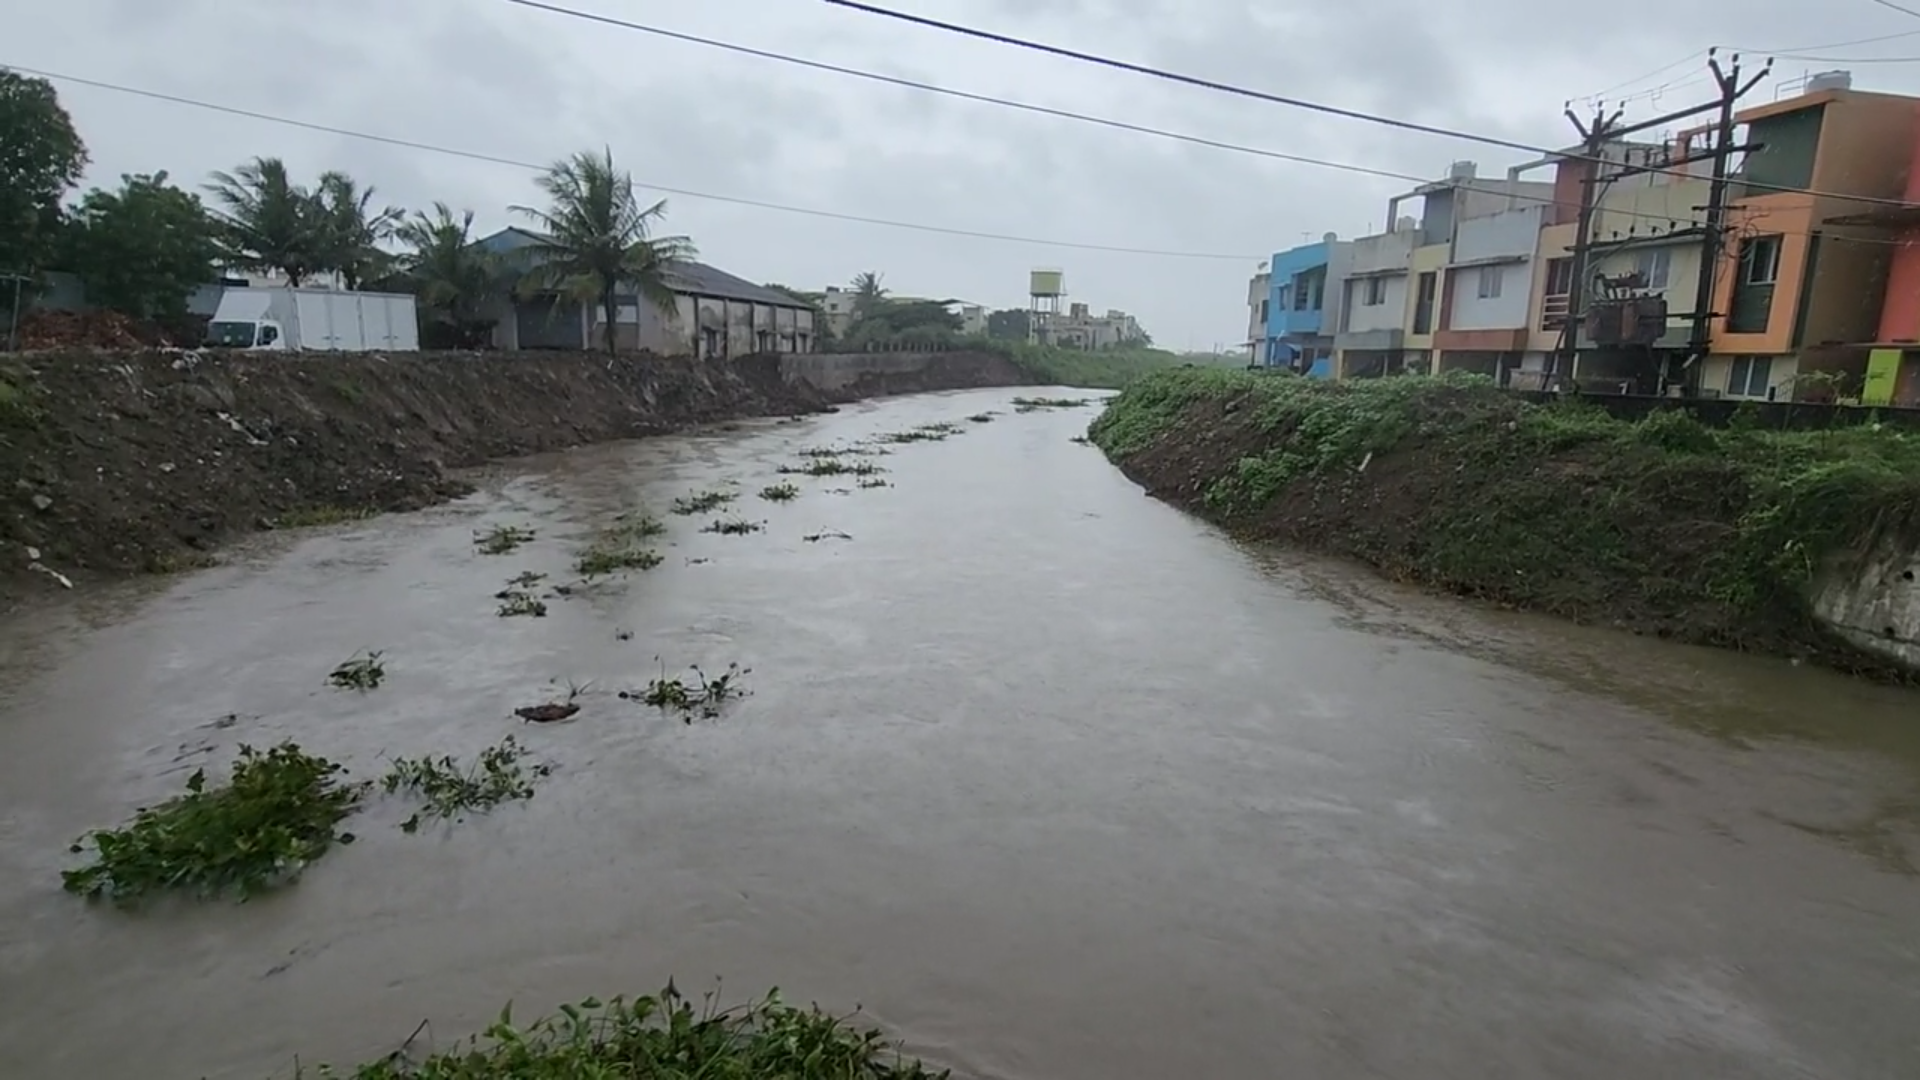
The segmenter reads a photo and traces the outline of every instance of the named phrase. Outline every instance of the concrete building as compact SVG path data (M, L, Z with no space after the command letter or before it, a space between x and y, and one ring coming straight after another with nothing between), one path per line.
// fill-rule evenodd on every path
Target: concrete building
M1407 370L1432 371L1438 333L1443 327L1448 267L1456 262L1455 246L1468 223L1517 209L1538 205L1552 197L1551 183L1522 181L1514 171L1503 181L1479 180L1477 163L1462 160L1451 165L1446 177L1395 196L1386 205L1390 231L1352 241L1350 262L1343 277L1339 320L1334 342L1341 377L1363 377ZM1417 199L1419 217L1407 214Z
M814 348L814 309L792 296L762 287L699 262L674 263L665 275L676 296L673 309L668 312L628 291L617 294L614 337L617 347L707 358L738 356L759 352L806 353ZM504 349L586 349L603 347L607 332L601 308L552 293L526 298L515 296L501 302L501 317L494 330L494 346ZM511 227L475 242L513 262L516 252L526 252L544 238L528 230Z
M1352 243L1340 241L1336 233L1327 233L1322 241L1275 253L1270 262L1267 324L1258 362L1261 366L1284 367L1326 379L1335 375L1333 328L1340 326L1343 284L1351 257Z
M1250 365L1259 363L1269 315L1271 278L1267 262L1262 262L1249 280L1247 297L1248 315L1248 328L1244 345Z
M1717 277L1712 352L1698 376L1697 391L1741 398L1777 399L1794 397L1803 382L1819 383L1815 370L1830 373L1838 383L1864 376L1864 360L1844 347L1876 340L1880 332L1893 246L1903 220L1860 199L1899 201L1906 195L1916 140L1916 98L1852 90L1850 75L1838 71L1811 79L1805 93L1743 111L1735 116L1746 142L1761 144L1738 168L1729 224L1733 240L1721 254Z
M1034 337L1038 343L1085 350L1116 347L1143 343L1146 337L1135 317L1117 309L1110 309L1103 315L1094 315L1086 303L1071 303L1066 313L1039 313Z
M1508 373L1521 369L1528 336L1536 254L1545 206L1534 203L1459 222L1442 286L1439 320L1433 339L1437 354L1434 372L1467 371L1495 377L1505 383Z

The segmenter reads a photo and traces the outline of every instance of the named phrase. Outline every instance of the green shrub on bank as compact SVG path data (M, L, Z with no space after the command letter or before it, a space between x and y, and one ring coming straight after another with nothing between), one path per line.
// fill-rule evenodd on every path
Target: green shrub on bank
M899 1055L876 1030L855 1028L846 1018L784 1004L775 993L744 1007L722 1010L709 999L697 1007L669 985L660 995L604 1002L590 999L520 1028L507 1012L482 1035L461 1046L414 1061L403 1051L344 1073L322 1065L315 1077L372 1080L427 1078L445 1080L571 1080L594 1077L670 1080L699 1077L708 1080L938 1080L947 1076Z
M1341 383L1227 370L1183 369L1153 374L1125 388L1088 432L1108 455L1153 472L1152 452L1180 450L1184 478L1198 464L1204 486L1193 495L1209 513L1259 533L1304 537L1407 576L1517 604L1585 617L1612 618L1630 604L1638 615L1694 619L1701 639L1737 644L1800 631L1807 612L1805 587L1828 557L1890 528L1920 539L1920 436L1872 424L1813 432L1764 431L1749 423L1718 431L1677 410L1626 423L1587 403L1532 404L1475 377L1406 377Z

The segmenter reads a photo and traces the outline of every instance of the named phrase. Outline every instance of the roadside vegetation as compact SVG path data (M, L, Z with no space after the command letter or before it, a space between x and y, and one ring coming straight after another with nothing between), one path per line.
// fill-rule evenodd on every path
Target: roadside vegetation
M1813 432L1761 430L1751 418L1717 430L1676 409L1628 423L1583 403L1531 404L1474 377L1398 378L1340 383L1194 368L1155 375L1125 390L1089 428L1091 440L1148 487L1251 535L1293 540L1372 563L1388 574L1505 604L1701 642L1765 651L1816 655L1846 668L1874 666L1813 626L1808 588L1827 560L1886 534L1920 539L1920 436L1872 424Z
M658 994L631 998L587 999L524 1026L515 1025L509 1008L481 1034L442 1052L414 1057L408 1047L345 1072L322 1066L312 1075L372 1080L566 1080L591 1077L674 1080L941 1080L950 1075L906 1058L876 1030L856 1026L851 1018L785 1004L776 991L755 1002L722 1009L713 994L691 1002L671 984Z

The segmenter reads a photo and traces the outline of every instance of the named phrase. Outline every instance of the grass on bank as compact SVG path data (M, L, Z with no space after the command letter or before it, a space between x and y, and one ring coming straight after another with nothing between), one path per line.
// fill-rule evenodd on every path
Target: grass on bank
M1232 459L1206 484L1204 504L1228 521L1256 522L1284 494L1319 493L1286 505L1307 516L1342 503L1390 459L1400 476L1394 505L1354 512L1385 528L1390 514L1412 515L1411 538L1390 552L1353 551L1421 579L1551 610L1558 576L1614 580L1655 606L1674 610L1705 601L1753 618L1806 618L1805 588L1829 556L1889 529L1920 539L1920 435L1872 424L1807 432L1761 430L1751 417L1717 430L1676 409L1628 423L1579 400L1541 405L1508 395L1480 377L1406 377L1341 383L1216 369L1186 369L1154 374L1123 391L1088 430L1093 441L1119 461L1160 446L1239 438Z
M775 992L746 1005L723 1010L709 994L697 1005L670 985L658 995L582 1001L524 1026L515 1025L509 1009L487 1031L449 1050L415 1058L405 1048L379 1060L340 1072L325 1066L295 1076L363 1080L557 1080L598 1077L638 1080L936 1080L950 1076L903 1057L878 1031L855 1026L850 1018L788 1005Z

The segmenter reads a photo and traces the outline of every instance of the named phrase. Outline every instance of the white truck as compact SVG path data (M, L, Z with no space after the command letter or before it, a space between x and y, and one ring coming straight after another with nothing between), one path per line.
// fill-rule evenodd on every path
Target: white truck
M412 295L303 288L275 287L267 288L228 288L222 295L207 331L206 347L277 351L288 350L409 352L420 350L416 299Z

